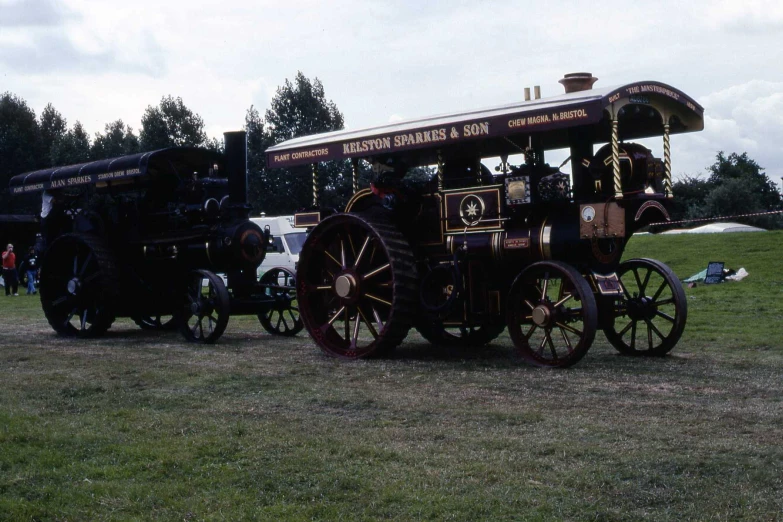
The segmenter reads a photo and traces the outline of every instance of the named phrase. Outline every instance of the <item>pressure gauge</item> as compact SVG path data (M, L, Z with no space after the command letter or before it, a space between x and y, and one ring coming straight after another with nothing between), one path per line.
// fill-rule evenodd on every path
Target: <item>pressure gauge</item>
M593 221L595 217L596 213L594 207L590 206L585 206L582 210L581 215L584 222L589 223Z

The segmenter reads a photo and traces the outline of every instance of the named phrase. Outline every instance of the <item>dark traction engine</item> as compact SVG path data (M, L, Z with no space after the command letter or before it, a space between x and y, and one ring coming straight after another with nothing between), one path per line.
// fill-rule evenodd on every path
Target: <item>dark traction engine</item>
M293 335L303 328L294 301L294 274L283 268L272 269L258 280L256 272L264 258L270 234L251 221L247 202L246 139L244 132L225 133L225 155L201 149L175 148L33 173L16 182L21 188L41 185L54 200L52 211L42 224L46 245L41 267L40 290L43 311L53 329L64 336L93 337L103 334L118 317L130 317L143 329L179 329L189 342L213 343L223 334L231 314L257 314L262 326L272 334Z

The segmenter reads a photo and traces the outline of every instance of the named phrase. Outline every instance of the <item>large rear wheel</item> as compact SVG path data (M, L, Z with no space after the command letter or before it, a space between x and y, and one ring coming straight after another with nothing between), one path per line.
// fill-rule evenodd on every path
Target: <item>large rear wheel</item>
M53 329L60 335L76 337L95 337L103 334L111 325L115 317L114 306L118 296L118 281L116 264L113 257L104 244L99 239L86 234L66 234L54 241L46 253L42 264L40 282L40 292L43 311Z
M593 342L597 326L597 311L595 299L590 286L580 273L564 262L544 261L530 265L516 278L509 293L507 314L509 333L515 345L524 359L537 366L561 368L571 366L583 358Z
M297 295L301 316L306 329L324 352L332 356L352 359L374 355L392 350L401 343L410 329L416 304L416 277L413 257L409 244L393 224L359 214L338 214L325 219L310 234L302 250L297 275Z

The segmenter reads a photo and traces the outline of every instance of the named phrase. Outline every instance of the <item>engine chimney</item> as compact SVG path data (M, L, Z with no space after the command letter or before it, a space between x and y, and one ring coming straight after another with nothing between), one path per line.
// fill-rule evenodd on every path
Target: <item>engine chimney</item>
M588 90L592 89L593 84L599 79L591 75L593 74L586 72L580 72L578 73L573 73L565 74L563 78L559 81L564 87L566 93Z
M247 179L247 140L245 131L224 132L226 167L228 182L229 201L234 205L247 205L248 182Z

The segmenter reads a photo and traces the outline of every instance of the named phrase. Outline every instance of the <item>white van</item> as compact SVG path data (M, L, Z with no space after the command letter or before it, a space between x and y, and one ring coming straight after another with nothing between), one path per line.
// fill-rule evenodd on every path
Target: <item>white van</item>
M267 217L263 216L250 219L262 229L269 226L271 235L270 245L263 262L258 269L259 277L269 269L275 267L285 267L295 273L299 258L299 254L307 235L304 229L293 228L294 216Z

